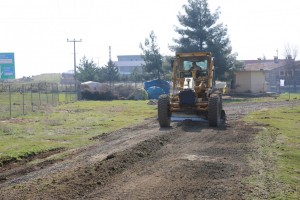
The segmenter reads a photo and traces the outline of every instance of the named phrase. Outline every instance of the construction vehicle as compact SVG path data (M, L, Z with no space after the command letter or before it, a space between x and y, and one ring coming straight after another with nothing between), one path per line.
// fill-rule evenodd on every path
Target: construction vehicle
M173 75L172 80L172 89L171 94L160 95L158 102L158 120L161 127L169 127L171 121L182 121L187 120L208 122L209 126L218 127L225 118L225 112L223 109L222 92L214 87L213 81L214 73L214 64L212 54L209 52L195 52L193 53L176 53L174 60L172 60Z

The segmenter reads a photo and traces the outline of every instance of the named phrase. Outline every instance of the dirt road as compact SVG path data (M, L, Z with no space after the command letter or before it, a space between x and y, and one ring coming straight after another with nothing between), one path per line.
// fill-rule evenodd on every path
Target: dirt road
M129 199L245 199L252 190L244 181L252 172L247 161L247 155L255 152L251 142L258 131L253 125L239 120L246 114L254 110L263 109L274 107L300 105L300 101L294 102L242 103L225 105L227 116L227 123L218 128L210 128L207 124L190 122L178 123L172 123L172 128L160 129L155 119L149 119L142 125L128 128L94 138L97 144L85 148L69 151L68 158L61 160L52 160L51 157L42 162L15 163L0 168L0 199Z

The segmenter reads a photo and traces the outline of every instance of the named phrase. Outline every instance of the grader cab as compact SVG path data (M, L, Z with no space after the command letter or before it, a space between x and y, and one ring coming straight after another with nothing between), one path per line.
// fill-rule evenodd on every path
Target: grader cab
M213 58L211 52L196 52L192 53L177 53L172 63L173 72L172 83L173 85L171 94L165 94L160 96L158 100L158 120L161 127L169 127L171 121L180 121L187 120L208 122L210 126L219 126L221 122L225 117L225 112L222 105L222 93L213 87L214 67Z

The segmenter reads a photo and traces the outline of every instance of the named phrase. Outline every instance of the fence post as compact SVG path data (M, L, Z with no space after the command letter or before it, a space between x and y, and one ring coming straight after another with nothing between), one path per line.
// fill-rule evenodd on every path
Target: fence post
M25 93L24 84L22 84L22 114L25 115L24 107L25 105L25 101L24 96L25 98Z
M11 98L11 87L9 83L8 87L9 93L9 106L10 114L10 118L12 118L12 111Z
M54 106L54 96L53 83L52 82L51 87L52 101L52 106Z
M59 91L59 87L57 83L57 97L58 95L57 100L57 105L59 105L59 99L60 101L59 97L59 93L60 95Z
M46 89L45 87L46 90L46 94L47 104L47 107L49 103L48 96L48 87L46 83L45 84Z
M73 100L73 93L72 86L70 86L69 90L70 88L69 93L69 97L71 103Z
M30 88L31 92L31 107L32 109L31 109L33 113L33 104L34 104L33 101L33 84L31 84L31 90Z
M41 85L39 83L38 87L39 93L39 110L41 106L41 88L40 87Z
M65 103L67 103L67 86L65 86Z

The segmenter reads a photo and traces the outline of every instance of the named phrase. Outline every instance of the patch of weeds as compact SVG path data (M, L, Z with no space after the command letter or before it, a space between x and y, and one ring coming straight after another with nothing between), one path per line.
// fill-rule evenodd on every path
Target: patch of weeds
M45 121L46 124L50 126L58 126L63 124L63 121L58 119L49 119Z
M2 167L8 163L12 162L17 161L17 159L13 157L11 157L7 155L1 155L0 153L0 167Z
M252 193L250 199L270 199L268 198L277 199L300 199L300 155L299 146L300 142L299 131L299 117L300 106L296 107L293 107L274 109L266 111L261 111L253 113L244 120L255 121L258 123L268 124L263 131L258 134L254 142L254 147L256 150L253 154L249 156L249 161L254 172L254 174L247 180L252 189Z
M4 135L13 135L14 133L13 129L11 127L4 125L5 126L0 126L0 135L2 131L3 136Z

